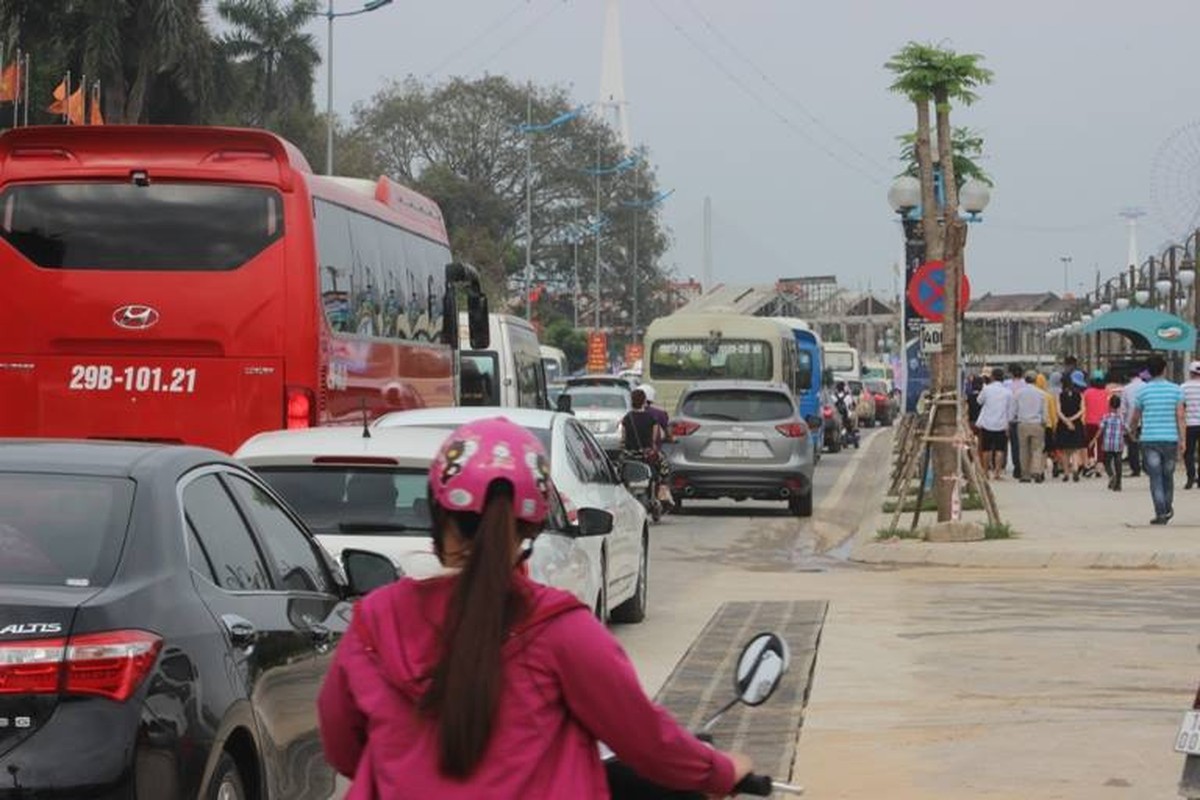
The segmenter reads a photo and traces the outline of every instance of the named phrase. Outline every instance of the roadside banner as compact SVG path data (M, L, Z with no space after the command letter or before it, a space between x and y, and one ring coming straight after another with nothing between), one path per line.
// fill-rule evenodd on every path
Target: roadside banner
M606 373L608 369L608 351L607 336L604 331L592 331L588 333L587 354L587 372L592 373Z

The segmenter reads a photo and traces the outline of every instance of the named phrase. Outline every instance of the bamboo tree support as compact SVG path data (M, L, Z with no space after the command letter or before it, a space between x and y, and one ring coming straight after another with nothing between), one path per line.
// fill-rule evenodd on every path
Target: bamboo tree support
M915 502L910 530L916 530L919 524L925 492L925 477L928 472L933 446L937 444L950 444L957 448L962 477L949 475L950 480L961 481L979 497L991 525L1001 523L994 494L990 484L980 467L972 433L960 414L954 437L935 436L933 432L938 408L960 402L953 392L932 397L925 415L909 415L902 426L896 451L896 462L889 495L897 497L890 528L897 529L910 492L910 485L914 479L918 481Z

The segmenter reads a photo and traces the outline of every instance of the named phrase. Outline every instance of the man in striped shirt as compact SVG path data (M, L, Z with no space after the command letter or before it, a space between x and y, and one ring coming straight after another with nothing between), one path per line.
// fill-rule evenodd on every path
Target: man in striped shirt
M1140 424L1143 465L1149 479L1155 515L1151 525L1165 525L1173 516L1173 474L1177 458L1182 452L1186 438L1183 393L1180 387L1165 378L1166 362L1162 356L1153 355L1146 364L1152 378L1138 392L1134 399L1133 424L1136 428Z
M1196 456L1197 444L1200 440L1200 361L1193 361L1189 368L1189 378L1182 386L1185 408L1186 435L1184 453L1187 481L1184 489L1190 489L1197 485Z

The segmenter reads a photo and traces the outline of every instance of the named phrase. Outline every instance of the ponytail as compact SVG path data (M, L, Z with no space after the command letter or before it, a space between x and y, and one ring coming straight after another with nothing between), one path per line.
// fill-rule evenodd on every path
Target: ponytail
M433 503L435 546L442 553L441 529L451 513L471 551L453 592L443 633L441 657L433 671L431 686L422 700L422 709L438 720L440 762L443 773L454 778L467 778L482 759L491 735L503 685L501 651L508 631L526 610L524 598L514 591L512 549L518 532L511 485L501 480L490 484L483 514L447 512Z

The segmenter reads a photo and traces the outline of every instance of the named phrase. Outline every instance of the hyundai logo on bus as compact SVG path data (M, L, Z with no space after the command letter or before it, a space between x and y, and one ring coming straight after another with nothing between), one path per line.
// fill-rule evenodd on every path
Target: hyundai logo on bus
M147 305L131 304L117 308L113 313L113 323L122 329L141 330L149 328L156 324L159 319L159 311Z

